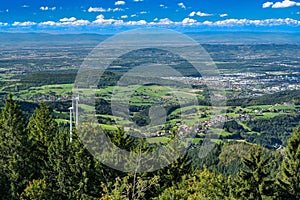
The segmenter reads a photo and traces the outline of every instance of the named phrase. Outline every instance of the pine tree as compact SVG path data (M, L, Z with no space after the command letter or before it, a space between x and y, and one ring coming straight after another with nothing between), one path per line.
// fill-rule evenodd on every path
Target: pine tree
M94 196L96 197L100 197L100 192L95 190L95 186L99 190L101 183L100 183L103 179L98 172L100 169L96 167L97 163L92 156L83 145L79 138L75 129L73 129L73 140L70 144L69 137L69 131L61 128L56 134L55 137L48 150L49 162L49 169L47 173L45 178L47 184L52 191L52 195L50 199L58 198L69 199L83 199L83 195L86 198Z
M46 169L48 161L48 156L47 151L49 147L51 142L58 131L58 127L48 107L42 102L39 108L37 108L33 114L30 119L27 127L29 134L29 142L31 146L30 157L31 161L31 165L34 172L33 178L38 179L42 178L42 174Z
M234 197L238 199L253 199L258 200L263 199L267 196L273 196L272 186L274 181L270 177L270 167L272 163L269 158L265 158L263 154L262 147L258 146L259 147L253 146L250 150L249 155L242 160L243 164L246 169L242 169L239 174L237 180L236 178L237 183L236 184L235 191L231 191Z
M282 163L281 168L281 176L278 180L278 184L280 189L282 189L281 199L300 199L300 133L299 128L296 128L293 132L292 137L288 140L288 144L285 151L284 155L285 157Z
M25 187L28 181L28 170L27 166L29 162L27 158L26 152L28 152L26 148L27 147L26 142L25 119L22 112L19 107L19 106L13 99L12 95L10 94L5 101L5 105L1 113L0 118L0 164L2 172L5 176L4 178L7 182L6 185L8 190L6 194L2 195L10 195L6 197L5 196L1 198L14 199L18 199L20 194ZM4 185L1 190L6 188Z
M221 175L211 172L204 166L204 170L202 171L196 170L194 173L183 176L181 181L173 184L172 186L164 190L155 200L180 199L225 199L228 195L228 189L226 185L226 179Z

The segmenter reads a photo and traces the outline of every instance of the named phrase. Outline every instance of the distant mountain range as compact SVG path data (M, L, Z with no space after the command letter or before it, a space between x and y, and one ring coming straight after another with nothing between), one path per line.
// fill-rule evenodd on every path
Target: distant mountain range
M187 33L184 33L194 39L201 44L300 44L300 33L278 32L213 32L191 32ZM11 46L22 45L20 46L28 45L33 46L38 45L46 45L50 43L52 45L77 44L96 45L105 39L112 35L105 34L87 33L70 34L36 33L35 32L29 33L18 33L2 32L0 35L0 46Z

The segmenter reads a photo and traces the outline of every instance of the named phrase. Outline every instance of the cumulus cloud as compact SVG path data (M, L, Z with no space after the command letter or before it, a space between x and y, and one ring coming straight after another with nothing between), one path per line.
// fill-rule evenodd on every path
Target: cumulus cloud
M41 26L53 26L57 25L57 22L51 21L45 21L47 22L42 22L38 24Z
M56 7L55 7L42 6L41 5L40 10L45 11L49 11L47 10L52 11L56 10Z
M289 18L285 18L285 19L280 18L278 19L270 19L258 20L240 19L229 19L212 22L208 21L203 22L203 24L213 26L276 26L285 25L300 26L300 21L293 19Z
M125 1L117 1L116 0L115 5L125 5Z
M145 0L132 0L135 2L143 2Z
M176 4L183 9L186 9L186 5L185 7L184 3L181 2L181 3Z
M123 20L107 19L105 19L104 15L101 14L96 17L96 20L93 21L92 24L97 25L107 25L116 24L114 25L119 24L123 24Z
M88 12L111 12L124 11L124 9L118 8L111 8L105 9L101 7L89 7Z
M190 18L186 18L184 19L183 19L181 23L184 25L191 25L196 23L198 21Z
M162 8L166 8L168 7L163 4L158 5Z
M152 21L154 22L150 22L149 25L169 25L174 24L174 22L168 18L166 18L160 19L156 18Z
M0 22L0 26L8 26L8 23Z
M175 23L174 22L167 18L162 18L164 19L160 19L157 23L157 24L168 25Z
M221 17L227 17L229 15L225 13L223 14L218 15Z
M81 19L79 20L78 21L75 17L71 17L69 18L63 18L58 21L59 22L51 21L41 22L37 25L42 26L85 26L90 24L90 21Z
M106 12L106 9L105 9L101 7L89 7L88 12Z
M76 26L84 26L89 24L91 23L87 20L79 19L81 20L78 20L71 22L71 25Z
M112 12L110 11L115 12L120 11L124 11L124 9L118 8L113 8L115 9L110 8L106 10L109 12Z
M144 20L140 20L138 21L131 21L124 23L127 25L145 25L148 23Z
M199 11L197 12L194 11L189 14L190 17L194 17L196 15L202 17L211 16L214 14L204 13Z
M29 21L23 22L17 22L17 21L13 23L12 26L32 26L37 24L37 23Z
M271 2L265 2L262 6L263 8L267 8L273 5L275 3Z
M300 27L300 21L293 19L289 18L269 19L256 20L244 19L227 19L216 21L208 21L200 22L196 20L189 17L186 18L181 21L173 21L168 18L161 18L163 19L155 18L152 22L148 22L145 20L133 20L125 22L123 19L127 19L130 16L126 15L122 15L118 20L110 18L107 19L103 14L99 14L94 21L91 21L82 19L78 19L75 17L66 17L61 19L57 21L47 21L38 23L30 21L20 22L15 22L11 24L0 22L0 26L28 27L37 25L42 27L43 26L60 26L64 27L73 26L104 26L108 25L117 26L142 26L147 25L149 26L162 25L197 26L225 27L240 27L255 26L260 27L283 26L287 26Z
M296 2L291 0L284 0L281 2L266 2L261 6L264 8L270 8L268 7L277 8L286 8L296 6L300 6L300 2Z
M58 21L62 22L72 22L78 20L74 17L70 17L72 18L63 18Z
M285 0L281 2L277 2L272 5L272 8L284 8L296 6L300 6L300 2L298 2L287 0Z

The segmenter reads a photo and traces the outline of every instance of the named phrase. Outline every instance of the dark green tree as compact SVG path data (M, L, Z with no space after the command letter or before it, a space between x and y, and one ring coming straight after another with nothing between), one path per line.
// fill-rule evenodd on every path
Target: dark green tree
M204 165L204 171L197 170L193 173L183 176L181 181L176 183L172 186L163 191L156 199L166 200L169 199L179 199L177 200L186 199L225 199L228 197L228 189L226 183L226 179L221 175L208 171Z
M279 179L278 180L278 185L282 192L280 193L281 199L300 199L300 135L299 128L296 128L293 132L292 137L288 140L288 144L285 150L284 155L285 157L282 163L281 168L281 175Z
M34 173L33 178L38 179L42 178L42 173L46 170L48 162L49 161L47 151L56 134L58 130L58 126L53 117L48 107L42 102L39 108L36 109L30 119L27 127L29 135L28 136L29 144L31 145L30 150L30 157L32 170Z
M233 191L231 191L234 198L241 199L253 199L258 200L267 198L269 195L271 199L274 194L272 190L272 186L274 182L270 177L270 169L272 162L270 158L266 158L263 153L263 150L261 146L253 146L250 150L249 155L242 159L243 164L245 169L241 169L236 180L236 184Z
M28 181L29 176L27 154L28 151L26 141L26 133L25 129L26 125L25 119L22 112L19 107L16 101L14 101L12 95L10 94L5 101L4 107L0 115L0 157L1 175L5 176L1 178L5 185L1 185L1 198L6 199L18 199L20 194L25 187Z
M51 197L48 199L79 199L97 197L101 197L101 181L103 181L103 177L101 171L102 167L87 150L82 143L75 130L73 130L72 144L69 139L69 129L60 128L56 134L48 150L49 162L49 168L46 174L45 179L47 185L51 190Z

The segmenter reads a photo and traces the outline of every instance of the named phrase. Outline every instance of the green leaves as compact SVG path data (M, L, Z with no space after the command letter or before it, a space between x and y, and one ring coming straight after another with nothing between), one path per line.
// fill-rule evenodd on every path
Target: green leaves
M236 178L236 183L235 188L231 191L232 197L239 199L264 199L268 196L273 196L274 194L270 186L275 184L270 175L270 168L272 163L268 157L264 156L262 147L258 146L254 146L249 150L249 155L243 158L242 160L244 167L240 172L237 179Z
M299 128L296 128L293 132L292 136L291 137L288 141L288 145L285 150L284 153L285 158L284 159L281 166L281 175L278 180L279 189L281 189L281 193L280 196L284 196L281 198L287 197L291 199L300 199L300 135Z
M34 179L39 179L43 178L43 175L47 169L48 165L48 160L49 160L48 156L47 151L50 145L54 138L54 137L58 130L58 127L48 107L42 102L39 108L37 108L31 117L27 126L28 134L28 147L26 147L30 149L29 157L31 161L30 165L31 165L33 175L32 175Z
M0 115L0 164L1 168L0 174L6 182L5 185L1 185L0 187L7 188L8 190L6 193L4 190L3 198L12 199L18 199L19 195L24 188L27 181L28 176L28 171L26 163L28 162L27 158L26 139L25 120L23 114L18 105L13 99L11 93L5 101L5 105Z

